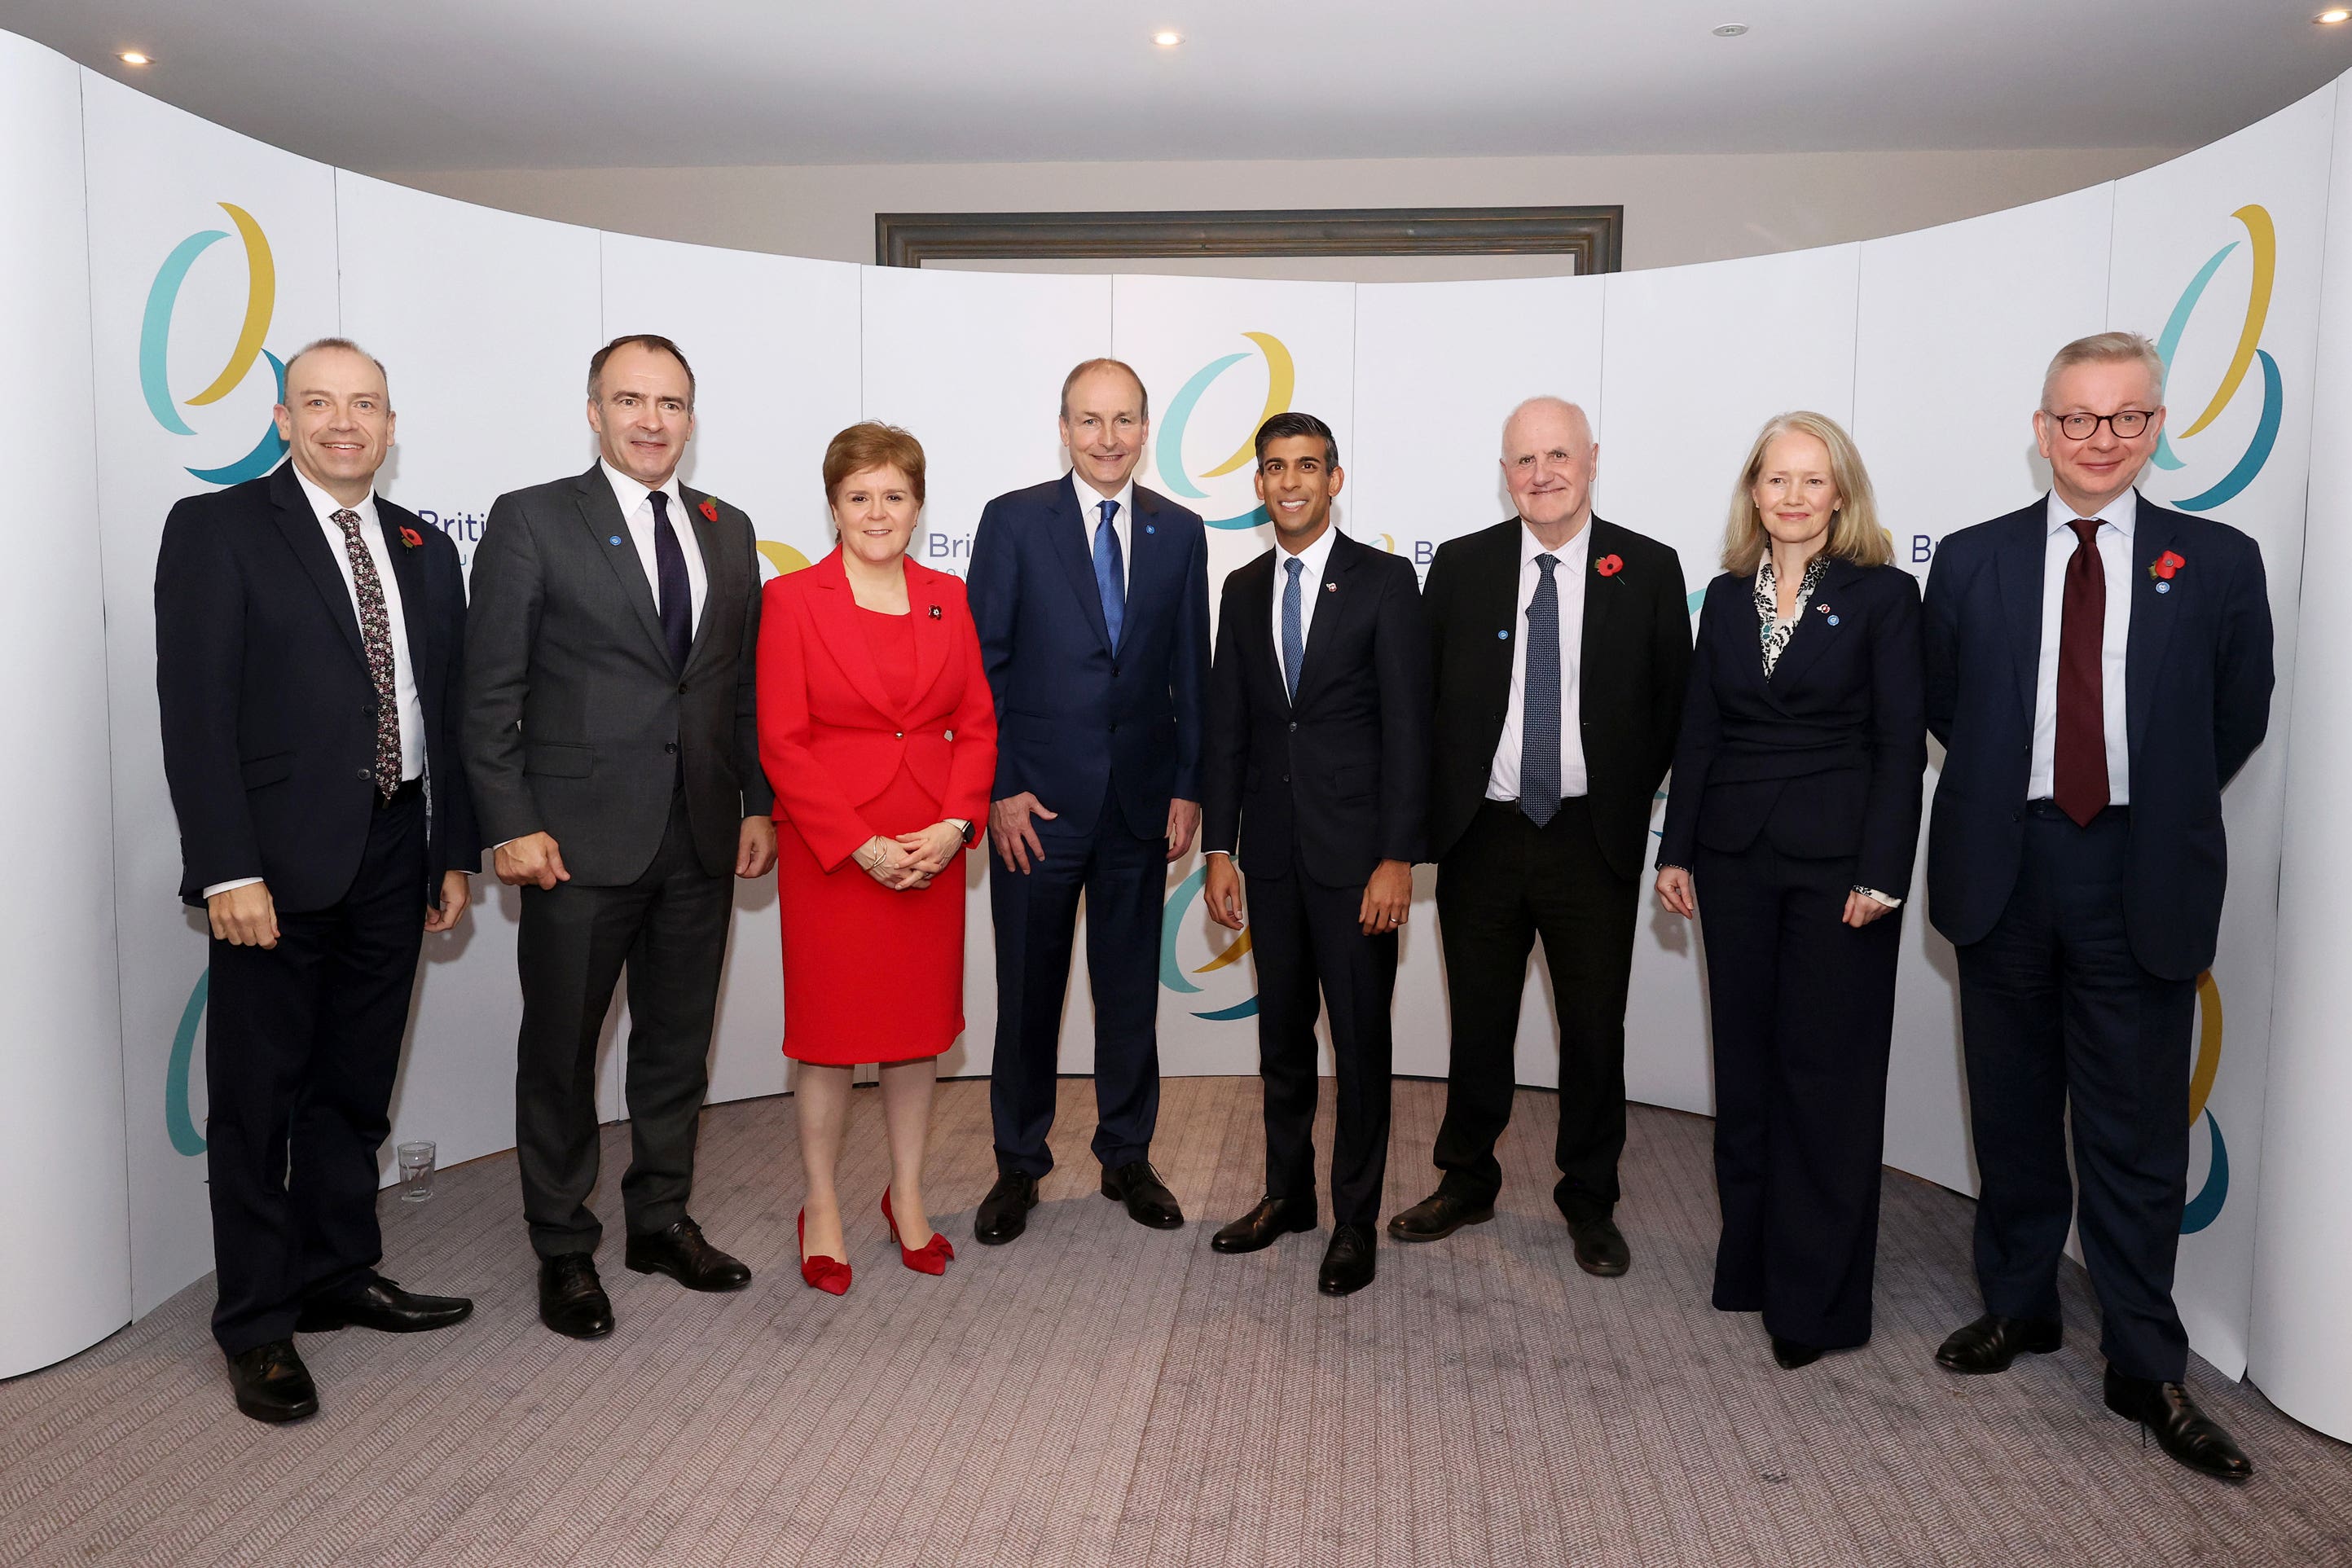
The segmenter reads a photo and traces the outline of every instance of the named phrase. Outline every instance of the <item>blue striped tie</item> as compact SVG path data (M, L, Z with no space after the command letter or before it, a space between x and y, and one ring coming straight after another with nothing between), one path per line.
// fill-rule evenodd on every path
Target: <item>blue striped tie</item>
M1120 547L1112 522L1119 503L1108 497L1099 503L1101 518L1093 541L1093 563L1109 643L1113 651L1118 647L1123 622L1125 596Z
M1286 693L1295 703L1303 655L1302 610L1300 581L1304 563L1293 556L1283 562L1288 578L1283 595L1281 632Z
M1561 801L1561 706L1559 602L1554 573L1559 559L1547 552L1535 558L1541 574L1528 611L1519 802L1524 814L1539 829L1556 816Z

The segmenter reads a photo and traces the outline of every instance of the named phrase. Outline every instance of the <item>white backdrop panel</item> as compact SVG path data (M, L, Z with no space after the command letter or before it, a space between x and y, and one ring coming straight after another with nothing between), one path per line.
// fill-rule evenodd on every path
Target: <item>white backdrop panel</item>
M2220 142L2117 183L2109 324L2175 341L2168 394L2169 472L2152 468L2144 485L2151 499L2217 517L2252 535L2263 547L2276 630L2279 677L2271 736L2224 795L2231 873L2208 1003L2219 1066L2209 1102L2191 1125L2190 1215L2185 1222L2175 1295L2197 1351L2233 1378L2243 1370L2255 1239L2273 986L2286 716L2292 706L2309 455L2310 414L2336 91L2334 86ZM2250 346L2255 353L2232 388L2232 370ZM2266 319L2258 307L2265 282L2270 287ZM2195 283L2219 259L2200 297Z
M1850 246L1736 262L1607 277L1595 507L1602 517L1669 543L1679 552L1687 590L1696 596L1713 576L1737 472L1762 421L1780 411L1808 407L1845 422L1853 401L1858 246ZM1709 1113L1712 1098L1698 944L1685 922L1657 908L1644 875L1626 1028L1628 1094L1638 1101ZM1518 1045L1520 1082L1557 1082L1548 1008L1540 1033L1528 1019L1542 999L1532 981Z
M687 481L747 510L762 543L763 576L821 558L833 545L822 480L822 454L834 434L860 418L860 269L850 265L725 250L608 234L602 236L603 338L648 330L672 338L686 353L697 375L696 428L682 471ZM737 884L736 913L712 1051L710 1099L723 1101L781 1092L785 1088L780 938L774 879Z
M207 944L202 916L179 904L180 847L163 772L156 694L152 585L163 522L173 502L276 461L269 412L278 392L271 363L338 326L332 172L216 127L93 74L83 74L92 341L99 427L107 433L97 489L103 554L125 1115L128 1131L135 1310L142 1313L212 1268L205 1172L202 1001ZM236 351L250 319L260 322L263 356L247 359ZM250 219L250 241L226 204Z
M1049 479L1066 469L1055 419L1060 386L1073 364L1111 352L1111 279L1108 277L1048 277L877 268L863 270L863 414L908 428L926 446L927 507L912 554L926 565L963 575L981 509L996 495ZM992 934L982 854L964 857L968 894L964 984L968 1031L940 1061L942 1075L984 1075L991 1070L995 1012ZM1064 1023L1064 1070L1091 1069L1091 1015L1082 980L1076 980Z
M1421 285L1359 285L1356 293L1356 437L1347 466L1349 533L1412 559L1423 577L1437 545L1514 515L1499 459L1501 425L1512 408L1527 397L1547 393L1574 400L1599 420L1605 283L1599 277L1463 283L1435 288ZM1443 1078L1448 1066L1449 1033L1433 897L1433 867L1423 867L1417 878L1415 906L1401 946L1394 1026L1397 1072ZM1548 1000L1538 990L1522 1014L1522 1058L1536 1061L1541 1076L1521 1081L1557 1084L1557 1056Z
M2352 931L2342 919L2344 867L2352 864L2352 819L2343 809L2344 780L2352 775L2352 685L2336 674L2352 668L2352 618L2338 612L2302 618L2295 660L2314 677L2296 682L2290 703L2273 707L2273 730L2292 714L2293 744L2287 758L2273 1017L2265 1099L2257 1248L2253 1259L2248 1370L2268 1397L2296 1419L2352 1440L2352 1143L2344 1133L2345 1108L2352 1105L2352 1052L2344 1049L2342 984L2352 965ZM2319 429L2340 432L2352 425L2352 104L2338 99L2313 409ZM2331 439L2312 449L2304 578L2321 584L2352 580L2352 444Z
M2030 504L2049 483L2030 428L2043 371L2056 347L2105 326L2113 188L2105 186L1954 225L1863 244L1861 256L1853 423L1898 561L1924 580L1937 543L1947 534ZM1903 932L1885 1146L1887 1164L1965 1192L1976 1189L1966 1118L1954 955L1927 920L1923 834ZM1942 749L1931 742L1927 789L1932 791Z
M1208 522L1208 586L1213 624L1225 576L1272 546L1272 525L1258 520L1253 436L1265 416L1289 409L1313 413L1331 426L1344 462L1354 443L1354 285L1120 275L1113 287L1113 352L1135 367L1150 393L1150 447L1136 478L1196 511ZM1191 854L1171 865L1161 956L1160 1055L1169 1073L1254 1073L1258 1061L1254 965L1235 951L1248 937L1232 940L1208 919L1199 896L1203 870L1197 843ZM1077 1034L1074 1016L1062 1040L1064 1071L1083 1071L1091 1058L1090 1022ZM1354 495L1343 490L1333 513L1349 532Z
M386 363L398 427L392 457L377 478L380 493L438 521L468 560L483 518L498 494L585 469L596 452L584 415L586 361L603 340L596 232L484 209L342 172L336 176L344 330ZM445 1165L512 1146L513 1072L520 1006L514 956L520 894L485 875L475 878L476 906L455 932L428 937L383 1162L388 1177L398 1140L434 1139ZM608 1053L602 1113L618 1118L617 1049Z
M23 752L0 783L0 811L12 824L12 879L38 896L12 899L0 925L10 976L0 1012L0 1186L16 1197L0 1221L0 1257L41 1262L0 1271L0 1378L64 1358L110 1333L131 1316L129 1217L106 727L106 670L99 534L90 516L99 484L94 427L79 70L61 57L3 33L0 39L0 360L28 378L12 402L12 429L23 450L38 455L39 486L16 488L0 508L13 559L0 592L0 655L19 676L0 688L0 730L21 744L37 737L37 762Z

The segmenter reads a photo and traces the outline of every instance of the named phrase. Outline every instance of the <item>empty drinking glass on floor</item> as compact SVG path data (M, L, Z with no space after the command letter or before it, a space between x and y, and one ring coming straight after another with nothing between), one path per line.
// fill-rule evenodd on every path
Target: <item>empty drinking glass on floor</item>
M405 1202L423 1202L432 1197L436 1146L432 1140L401 1143L396 1149L402 1188L402 1200Z

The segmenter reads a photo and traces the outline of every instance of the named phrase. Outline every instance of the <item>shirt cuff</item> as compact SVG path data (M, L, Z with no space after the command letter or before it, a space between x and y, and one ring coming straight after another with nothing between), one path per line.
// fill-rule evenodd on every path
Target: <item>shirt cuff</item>
M1889 909L1899 908L1904 901L1899 898L1871 888L1856 885L1853 890Z
M255 876L232 880L205 886L202 891L202 896L207 900L225 892L261 883L266 880L262 877Z
M1234 852L1224 849L1204 849L1202 852L1204 856L1213 854L1224 856L1228 858L1233 858Z

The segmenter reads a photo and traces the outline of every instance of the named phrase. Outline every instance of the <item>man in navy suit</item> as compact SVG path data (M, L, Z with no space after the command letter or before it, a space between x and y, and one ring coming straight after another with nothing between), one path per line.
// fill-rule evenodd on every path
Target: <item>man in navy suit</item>
M1148 397L1138 375L1121 361L1097 359L1077 365L1064 382L1058 428L1074 466L1063 478L992 499L979 519L967 589L1001 722L989 832L998 858L991 876L999 999L992 1095L998 1178L976 1212L976 1239L995 1245L1018 1237L1053 1157L1046 1143L1055 1111L1057 1046L1079 897L1087 901L1099 1119L1092 1147L1103 1168L1102 1190L1147 1227L1179 1228L1182 1210L1148 1160L1160 1093L1155 1020L1165 866L1188 852L1198 827L1203 703L1210 658L1204 532L1200 517L1131 481L1148 438Z
M2106 1404L2151 1429L2172 1457L2206 1473L2239 1480L2252 1468L2228 1434L2186 1392L2187 1336L2170 1297L2188 1166L2187 1091L2197 979L2214 957L2226 873L2221 790L2264 737L2273 684L2272 625L2259 547L2230 526L2152 506L2133 489L2164 428L2162 360L2143 337L2110 332L2072 342L2053 360L2033 425L2054 485L2043 502L1946 538L1937 554L1924 601L1928 727L1948 748L1930 821L1928 874L1932 922L1958 948L1967 1073L1980 1185L1974 1257L1986 1314L1947 1338L1937 1360L1955 1373L1999 1373L2021 1352L2053 1352L2062 1341L2056 1270L2074 1207L2063 1126L2071 1113L2084 1254L2102 1306Z
M212 1320L240 1411L278 1423L315 1414L318 1396L292 1335L356 1325L392 1333L433 1330L466 1318L469 1301L410 1293L379 1275L378 1163L424 934L450 930L464 913L480 851L457 736L466 590L456 549L445 535L373 490L395 430L383 366L345 339L322 339L292 357L275 421L292 459L265 477L177 503L165 524L156 571L157 678L165 773L180 831L184 901L205 909L210 928L206 1154L219 1299Z

